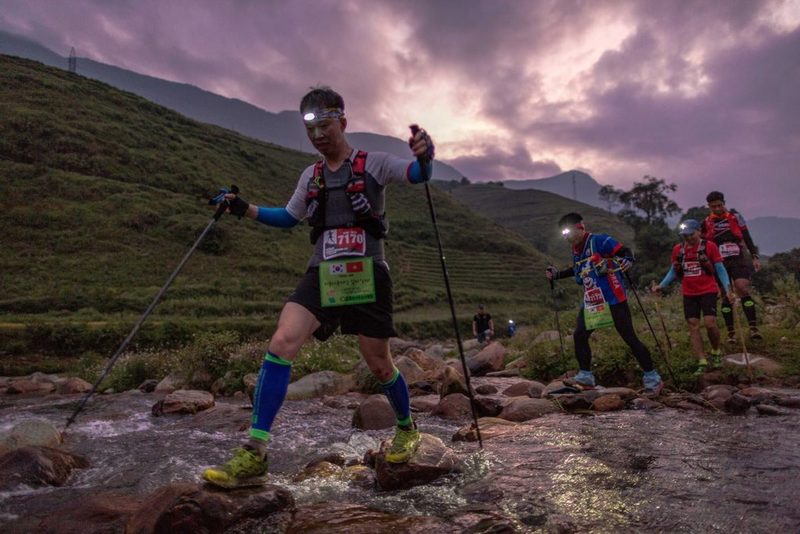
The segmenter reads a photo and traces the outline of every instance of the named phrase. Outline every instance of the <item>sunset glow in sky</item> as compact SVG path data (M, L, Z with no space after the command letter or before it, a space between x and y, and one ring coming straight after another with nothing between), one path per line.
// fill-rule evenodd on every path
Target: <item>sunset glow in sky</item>
M586 170L600 182L626 188L647 173L678 184L677 200L683 208L702 204L708 190L719 189L748 216L800 216L800 0L632 0L628 1L312 0L261 1L79 0L68 2L37 0L1 0L0 29L28 37L65 56L73 45L78 55L145 74L190 84L276 112L294 108L307 87L321 82L333 86L345 96L350 131L368 131L405 138L409 122L420 122L437 140L437 154L474 180L538 178L575 168Z

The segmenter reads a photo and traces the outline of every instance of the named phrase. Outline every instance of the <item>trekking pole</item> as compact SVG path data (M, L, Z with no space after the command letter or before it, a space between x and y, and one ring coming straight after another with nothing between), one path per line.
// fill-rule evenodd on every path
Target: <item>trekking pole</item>
M454 305L447 267L440 237L436 215L428 183L429 179L427 167L428 158L424 156L417 157L424 180L424 185L429 209L434 230L450 309L460 358L464 373L466 387L470 400L471 411L476 430L476 434L480 449L483 448L481 435L477 416L476 405L470 382L470 375L465 358ZM414 124L410 126L412 136L416 136L420 129L418 125Z
M658 296L655 301L655 308L664 332L668 347L670 351L673 350L673 346L662 314L660 308L659 301L658 303ZM657 282L653 281L653 286L655 286Z
M549 283L551 290L551 296L553 300L554 313L555 317L556 327L557 328L560 345L560 349L562 361L562 365L564 365L566 373L567 363L560 323L558 308L556 301L556 295L554 283L554 279L549 279Z
M680 389L679 383L677 381L668 359L667 355L657 337L653 327L639 297L638 293L627 271L623 271L623 272L634 295L658 348L663 357L671 378L676 388Z
M228 200L222 200L217 210L205 228L170 276L166 282L141 316L131 331L114 354L100 376L95 382L92 387L83 397L75 410L67 420L64 431L74 422L77 416L82 410L90 398L96 391L102 381L106 378L118 359L137 333L147 317L148 317L164 294L195 250L214 224L218 221L228 207ZM231 193L238 194L239 190L237 186L231 186Z
M741 327L739 316L736 310L737 306L740 302L740 300L737 296L733 304L734 327L739 333L741 343L750 383L753 383L753 373L746 345L744 332Z

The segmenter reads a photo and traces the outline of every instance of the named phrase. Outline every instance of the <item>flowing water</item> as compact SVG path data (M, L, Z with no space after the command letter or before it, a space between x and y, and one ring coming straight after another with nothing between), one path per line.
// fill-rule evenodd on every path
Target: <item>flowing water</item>
M402 515L429 515L443 517L480 506L497 511L519 532L553 531L602 532L800 532L800 446L800 414L780 417L739 416L669 410L626 411L586 416L555 414L531 422L508 434L487 440L480 454L475 443L450 443L451 436L462 424L424 415L417 417L423 431L439 436L465 459L465 473L409 490L388 492L355 487L339 481L315 478L296 484L290 480L309 460L334 451L356 461L391 431L356 431L350 427L352 409L330 407L319 400L287 401L275 424L270 459L273 482L289 488L299 505L320 502L355 503ZM11 526L26 514L40 514L90 493L113 490L142 496L169 482L198 480L203 467L224 461L245 435L250 410L229 400L219 401L216 409L193 416L153 417L150 412L154 396L133 392L94 398L67 433L66 444L71 451L87 458L92 466L76 472L64 488L18 488L0 494L0 525ZM53 396L34 399L4 399L0 405L0 431L28 418L46 419L61 428L76 399Z

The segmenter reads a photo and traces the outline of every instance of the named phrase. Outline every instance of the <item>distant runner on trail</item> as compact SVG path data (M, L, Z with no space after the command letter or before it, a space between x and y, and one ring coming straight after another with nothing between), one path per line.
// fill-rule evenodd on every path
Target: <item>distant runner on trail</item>
M762 336L757 326L755 302L750 295L751 277L754 271L759 271L761 266L757 248L753 241L742 215L732 210L727 210L723 193L713 190L706 198L711 212L704 221L701 234L705 240L714 242L718 247L730 279L733 281L735 292L741 299L742 306L750 328L750 338L756 340L761 340ZM722 313L726 326L729 343L736 344L736 339L733 304L727 294L723 294L722 303ZM749 252L753 262L748 261L743 252L745 247Z
M660 283L653 286L653 292L661 294L675 279L681 280L684 314L689 327L690 340L694 354L699 361L695 375L702 375L708 368L718 368L722 366L720 346L720 333L716 322L718 286L715 276L719 277L725 294L731 294L730 280L723 264L723 260L715 243L701 238L701 224L692 218L681 223L679 233L683 239L683 243L675 244L671 257L671 267ZM710 358L706 359L700 328L700 320L701 312L708 337L711 345Z
M552 265L546 269L547 279L572 278L584 288L583 301L580 308L574 333L575 354L579 365L579 371L572 380L572 384L582 389L593 389L596 385L595 378L591 370L592 355L589 339L595 329L613 326L628 345L644 372L643 379L645 394L649 396L657 396L663 388L663 381L653 364L649 350L636 336L621 274L632 266L634 260L632 251L607 234L590 234L586 229L582 217L576 213L568 213L560 219L558 225L565 240L572 245L573 266L560 271Z
M472 331L478 342L482 343L490 341L494 334L494 323L491 314L485 311L485 307L483 304L479 304L477 314L473 316L472 327Z
M387 224L384 214L385 186L393 182L421 183L430 177L434 149L432 141L423 129L408 140L414 157L422 158L427 169L423 169L419 161L379 152L367 153L350 147L345 136L346 121L343 98L329 87L321 86L313 89L302 98L300 108L308 137L323 159L303 170L293 194L285 208L256 206L231 193L224 197L230 202L230 213L276 227L291 227L306 218L311 228L310 237L314 249L306 273L284 306L263 362L255 392L249 440L222 466L206 469L202 478L213 484L227 488L264 484L268 478L267 446L273 421L283 402L290 379L292 363L300 349L312 334L321 341L330 337L340 325L343 334L357 335L360 351L369 368L378 380L396 414L397 427L385 460L394 463L408 462L422 438L411 416L408 387L401 373L393 364L387 339L397 335L393 325L392 284L384 252Z

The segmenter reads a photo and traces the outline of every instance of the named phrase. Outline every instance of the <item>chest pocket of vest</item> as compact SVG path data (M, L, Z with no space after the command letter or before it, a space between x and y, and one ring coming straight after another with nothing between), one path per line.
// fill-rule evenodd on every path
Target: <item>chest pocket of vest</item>
M343 189L352 210L352 221L331 227L341 227L356 226L361 228L376 239L383 239L389 230L385 222L385 215L376 211L374 207L378 205L373 188L368 187L365 168L367 153L359 150L352 162L348 161L351 171L350 177L345 185L336 187L326 187L324 176L324 161L319 161L315 164L313 174L308 184L306 197L307 219L312 229L310 235L311 244L315 244L325 230L326 212L330 192Z

